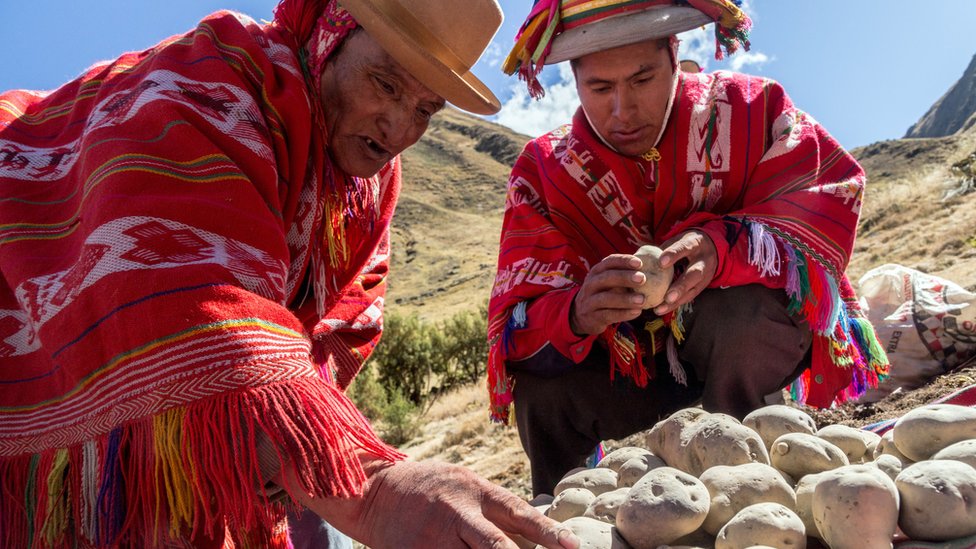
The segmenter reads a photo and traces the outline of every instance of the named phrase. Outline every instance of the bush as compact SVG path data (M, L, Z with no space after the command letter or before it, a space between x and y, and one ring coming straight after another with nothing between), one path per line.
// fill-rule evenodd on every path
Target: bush
M348 390L349 396L366 417L375 422L383 438L393 444L401 444L419 434L419 417L422 409L432 403L437 394L453 388L477 381L483 373L487 360L487 302L476 311L464 311L443 322L432 324L423 322L415 315L405 316L393 314L385 316L383 336L370 358Z

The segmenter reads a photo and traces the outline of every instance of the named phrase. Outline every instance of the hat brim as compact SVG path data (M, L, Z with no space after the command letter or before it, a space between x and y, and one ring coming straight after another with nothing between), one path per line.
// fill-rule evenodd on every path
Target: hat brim
M545 64L553 64L581 57L593 53L638 42L666 37L714 22L707 15L697 9L685 6L654 6L641 11L630 12L600 20L564 31L554 38L551 49L545 60Z
M490 89L469 71L459 73L432 55L414 39L405 32L401 26L390 20L388 15L378 10L369 1L347 0L340 3L379 45L408 72L429 89L460 109L476 114L488 115L497 113L500 109L500 102Z

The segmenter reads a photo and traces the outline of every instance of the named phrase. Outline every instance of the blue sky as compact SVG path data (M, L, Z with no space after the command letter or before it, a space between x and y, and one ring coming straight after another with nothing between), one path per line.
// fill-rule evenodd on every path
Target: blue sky
M703 30L684 36L683 53L707 64L707 69L731 68L780 80L797 105L817 118L844 146L854 147L901 136L961 75L976 52L976 35L971 26L976 17L976 0L934 0L930 2L899 0L752 0L745 3L754 20L751 53L720 63L712 59L713 45ZM112 58L123 52L143 49L166 37L191 29L202 16L219 9L235 9L258 19L270 19L276 0L169 0L139 3L117 0L82 2L75 0L39 0L32 2L0 1L0 90L15 88L50 89L72 78L96 61ZM507 19L491 47L473 71L494 90L506 106L494 120L525 133L537 134L567 120L577 101L567 67L548 66L542 77L551 88L547 99L538 103L527 100L520 82L501 73L498 68L531 4L531 0L500 0Z

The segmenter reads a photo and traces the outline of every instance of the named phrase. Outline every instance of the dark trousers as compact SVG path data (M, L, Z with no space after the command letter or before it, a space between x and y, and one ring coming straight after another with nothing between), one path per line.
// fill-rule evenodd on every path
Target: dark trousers
M610 380L608 352L597 344L582 363L574 364L549 346L527 360L508 363L509 371L515 376L514 409L521 442L530 460L534 495L549 493L568 470L582 465L597 444L604 440L622 438L650 427L676 410L701 403L705 410L724 413L740 418L764 404L764 397L786 386L808 366L812 335L808 325L787 313L788 299L784 291L753 285L703 291L693 303L693 312L685 318L686 340L679 347L679 357L688 375L688 386L678 384L670 373L664 353L655 356L655 377L642 389L629 378Z

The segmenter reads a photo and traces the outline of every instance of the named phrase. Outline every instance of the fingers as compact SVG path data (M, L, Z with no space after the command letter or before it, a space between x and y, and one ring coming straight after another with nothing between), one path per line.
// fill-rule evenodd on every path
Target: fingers
M550 549L576 549L579 545L579 540L566 528L544 515L527 503L511 494L505 494L500 499L486 501L483 505L484 516L498 527L514 536Z
M706 280L704 273L705 266L703 262L697 262L690 265L680 277L673 282L666 293L664 302L653 310L656 315L661 316L675 310L681 306L692 301L696 297L705 289L710 281L710 277Z

